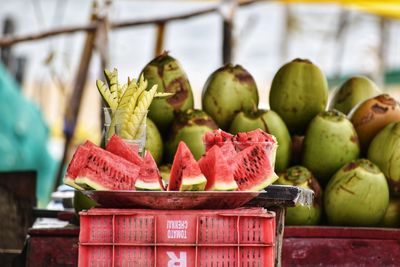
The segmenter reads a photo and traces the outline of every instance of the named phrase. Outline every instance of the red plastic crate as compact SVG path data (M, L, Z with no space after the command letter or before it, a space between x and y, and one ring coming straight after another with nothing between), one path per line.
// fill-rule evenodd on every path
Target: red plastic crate
M163 266L167 267L234 266L274 266L275 222L275 214L262 208L244 208L231 210L149 210L115 209L94 209L80 213L79 260L79 266Z

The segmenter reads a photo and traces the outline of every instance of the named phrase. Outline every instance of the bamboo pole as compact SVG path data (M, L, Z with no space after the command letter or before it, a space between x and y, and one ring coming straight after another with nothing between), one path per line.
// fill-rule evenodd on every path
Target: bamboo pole
M236 6L237 5L236 0L223 0L220 11L222 15L223 19L223 32L222 37L223 35L222 44L222 64L232 63L233 59L234 36L233 32L234 28L234 17Z
M99 77L102 77L104 74L104 70L108 68L109 60L109 23L107 18L104 18L103 22L105 22L99 25L98 32L96 40L96 49L99 53L100 58L100 62ZM103 114L103 105L102 100L100 95L99 93L100 105L100 132L104 131L103 130L104 122L105 122ZM106 145L102 143L104 140L102 139L100 145Z
M85 25L65 27L62 27L34 34L29 34L22 36L12 37L8 37L0 38L0 47L5 47L14 45L23 42L33 41L42 39L63 34L70 34L84 31L89 32L94 32L97 28L97 22L92 22L91 24ZM137 20L138 19L119 21L121 22L110 22L110 29L114 30L128 28L134 26L139 26L151 24L157 24L164 23L177 20L183 20L195 17L217 12L219 9L218 5L213 7L204 9L203 10L163 17L147 19L143 19ZM259 2L267 1L265 0L250 0L246 1L241 1L238 6L245 6Z
M56 182L54 186L54 190L56 191L58 186L61 182L63 177L64 169L65 164L68 158L69 153L72 141L77 123L78 116L80 109L82 97L86 81L88 70L92 56L96 38L97 31L89 31L87 34L83 50L81 56L80 63L73 88L72 95L66 108L64 122L64 133L65 139L63 155L62 159L60 163L56 178ZM93 5L91 13L91 21L96 21L98 25L100 20L97 16L96 11L96 5Z
M156 56L160 55L163 51L164 49L165 31L166 23L164 22L157 24L156 33L156 40L154 54Z
M389 41L389 32L388 30L389 22L386 18L382 17L381 16L379 23L380 32L380 36L378 48L378 64L376 73L374 79L378 85L382 88L384 88L385 84L385 70L387 58L387 53Z

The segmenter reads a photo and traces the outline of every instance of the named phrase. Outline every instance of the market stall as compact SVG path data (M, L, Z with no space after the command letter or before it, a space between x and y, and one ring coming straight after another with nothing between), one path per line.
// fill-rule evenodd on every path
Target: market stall
M53 181L44 182L40 171L38 183L29 185L28 193L15 178L15 187L2 180L1 189L19 188L17 194L7 194L7 205L2 214L12 214L6 233L14 231L16 210L23 210L24 227L16 229L27 234L24 247L0 248L6 254L17 255L14 262L25 262L29 266L212 266L217 265L248 266L396 266L400 235L400 194L398 165L400 149L400 108L397 88L389 90L385 87L385 61L388 57L387 42L388 20L398 19L398 4L357 1L318 1L339 8L334 55L340 64L344 58L345 34L351 20L350 11L363 12L377 18L381 34L373 73L343 74L339 63L336 71L329 72L322 68L319 60L300 58L285 59L274 70L267 90L262 93L256 77L243 65L234 63L235 34L234 30L236 11L262 1L224 1L203 10L148 20L135 19L115 21L108 16L109 2L101 7L93 5L89 24L75 27L63 27L40 33L0 39L0 48L58 35L83 32L85 36L77 71L62 113L62 147L59 165ZM221 23L221 57L214 69L208 70L201 91L190 82L186 67L173 51L166 51L166 27L174 22L202 16L216 13ZM111 31L150 24L155 28L154 53L141 68L139 73L122 80L120 66L110 66L109 49ZM30 120L17 117L7 127L10 140L16 140L14 149L5 141L0 148L6 151L5 164L42 161L22 168L41 167L47 153L30 153L26 147L45 143L30 141L28 146L23 137L39 137L27 125ZM89 137L76 141L83 99L88 90L97 101L90 103L101 128L98 140L94 141ZM88 79L94 55L98 55L101 72L94 80ZM294 25L294 11L287 7L285 30L290 31ZM4 108L11 116L15 107L6 99ZM35 190L40 202L40 208L34 208L32 195ZM42 139L47 134L46 127L36 125ZM316 1L281 1L285 4L312 3ZM45 207L48 190L54 189L50 203ZM0 177L17 177L16 173L9 170ZM30 172L22 178L35 183ZM280 52L287 55L288 46L282 46ZM13 92L12 98L23 98ZM32 213L37 220L32 226ZM21 201L21 195L30 195Z

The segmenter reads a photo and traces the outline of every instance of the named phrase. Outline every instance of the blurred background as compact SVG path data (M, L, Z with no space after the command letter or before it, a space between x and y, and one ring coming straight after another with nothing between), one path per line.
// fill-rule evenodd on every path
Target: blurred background
M371 78L384 90L398 97L400 78L400 6L394 1L339 1L149 1L130 0L96 1L96 10L92 11L93 1L65 0L0 0L1 57L0 72L0 121L2 125L0 129L0 149L3 159L0 163L0 171L34 169L38 171L37 195L40 206L45 206L53 189L65 145L65 134L74 133L69 149L88 139L98 143L101 135L101 106L100 97L95 85L95 79L103 79L102 68L118 68L119 78L122 82L128 77L137 77L144 66L162 50L166 50L181 63L189 78L195 97L195 107L200 108L202 87L210 74L225 63L227 58L222 55L228 51L228 61L241 65L252 74L258 85L261 107L268 108L268 93L271 82L278 69L285 63L295 58L307 58L320 67L328 78L330 89L334 89L349 76L356 75L365 75ZM96 15L102 29L97 35L92 53L85 68L83 52L93 14ZM223 25L224 19L232 28L229 47L224 49ZM178 20L167 20L167 17L187 16ZM77 101L80 97L76 93L78 89L82 91L82 101ZM87 81L81 86L80 79ZM157 21L166 18L163 24Z

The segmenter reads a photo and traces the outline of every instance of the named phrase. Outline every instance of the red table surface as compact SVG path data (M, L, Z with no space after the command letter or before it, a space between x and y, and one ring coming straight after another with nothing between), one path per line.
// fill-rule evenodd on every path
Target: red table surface
M284 232L284 238L282 256L282 266L386 266L400 266L400 229L370 228L338 227L326 227L322 226L314 227L300 227L286 226ZM27 261L27 266L77 266L78 252L78 244L79 228L63 228L61 229L30 229L29 234Z

